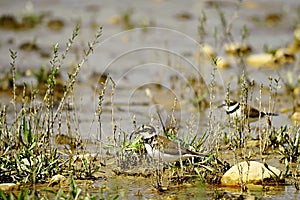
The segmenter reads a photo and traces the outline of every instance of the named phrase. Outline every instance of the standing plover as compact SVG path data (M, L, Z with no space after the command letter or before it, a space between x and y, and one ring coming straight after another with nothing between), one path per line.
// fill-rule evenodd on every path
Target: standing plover
M157 135L156 131L154 127L150 125L143 125L133 132L131 134L130 138L131 138L133 134L139 134L143 137L145 147L148 154L150 156L155 159L161 159L166 162L173 162L177 161L181 159L184 160L191 157L199 157L203 158L208 156L188 150L180 145L180 144L173 141L164 136Z
M239 102L231 100L226 100L218 107L223 107L231 119L240 119L243 117L248 120L249 123L257 121L257 120L266 116L275 116L279 115L275 113L264 112L260 111L255 108L245 105L243 105Z

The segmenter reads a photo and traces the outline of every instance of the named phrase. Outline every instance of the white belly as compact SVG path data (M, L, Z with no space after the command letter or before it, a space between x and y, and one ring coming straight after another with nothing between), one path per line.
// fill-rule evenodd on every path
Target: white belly
M229 114L229 117L234 120L239 120L243 119L243 116L249 123L254 122L258 120L258 118L251 118L247 116L243 113L241 112L241 108L240 108L236 110L236 112Z
M242 116L241 108L238 109L234 112L230 114L229 113L230 118L235 119L240 119Z
M149 144L145 144L145 149L146 147L147 152L153 159L158 160L162 160L164 162L174 162L180 160L180 155L167 154L162 152L158 150L154 150ZM181 159L184 160L189 157L193 157L193 155L181 155Z

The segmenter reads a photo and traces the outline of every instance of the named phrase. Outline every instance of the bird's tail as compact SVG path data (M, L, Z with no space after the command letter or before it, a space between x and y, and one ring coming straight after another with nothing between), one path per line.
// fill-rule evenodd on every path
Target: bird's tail
M264 113L268 116L278 116L278 114L277 113L273 113L267 112L268 113Z

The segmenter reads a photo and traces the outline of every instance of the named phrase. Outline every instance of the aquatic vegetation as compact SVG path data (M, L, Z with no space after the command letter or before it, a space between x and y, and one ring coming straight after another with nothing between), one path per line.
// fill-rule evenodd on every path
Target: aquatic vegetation
M0 163L1 183L10 182L14 182L20 185L31 185L35 186L36 184L47 183L48 179L57 174L68 174L70 171L77 179L91 177L93 173L98 171L101 165L98 161L97 156L92 159L87 156L81 158L77 157L74 161L73 154L65 156L51 142L51 137L55 131L53 125L58 123L57 116L61 114L65 98L72 93L73 85L81 67L92 50L93 47L101 35L101 29L90 44L81 61L74 72L70 73L69 80L65 82L57 79L60 67L72 44L78 33L79 28L77 25L67 46L67 47L59 59L58 46L55 46L52 61L51 60L52 67L51 71L45 73L44 67L35 74L37 81L36 89L42 90L38 98L35 89L30 90L29 100L25 91L26 85L21 95L20 101L22 106L19 111L17 97L20 96L16 84L16 70L15 61L17 57L17 53L11 50L11 73L10 77L11 83L11 88L7 88L8 91L12 91L13 96L14 114L15 112L13 123L8 123L8 113L6 105L1 105L0 139L1 151ZM69 142L64 139L63 143L57 138L58 144L62 144L69 145L71 151L76 151L78 155L80 152L79 143ZM35 191L30 191L26 189L20 191L16 198L36 196ZM74 199L80 192L72 177L70 194L72 194ZM55 97L59 88L55 87L59 84L64 84L61 94L58 101ZM34 103L43 94L45 103L41 104ZM58 102L58 108L54 110L54 103ZM2 194L2 198L6 199L6 196ZM64 136L69 140L70 136ZM64 193L59 195L65 196ZM78 165L77 161L80 161Z
M11 70L1 77L0 92L11 100L9 105L0 103L0 183L15 183L16 187L11 191L2 191L0 186L0 198L5 199L121 199L126 197L128 191L139 199L148 192L166 195L171 198L177 198L175 191L195 186L197 191L207 187L215 188L214 198L230 197L245 198L249 189L245 180L235 185L240 194L220 192L222 176L233 166L258 160L268 171L269 162L282 164L283 178L287 185L293 185L299 191L299 125L291 124L277 127L275 119L268 115L263 118L260 114L257 124L249 124L249 115L233 120L228 118L226 112L216 107L224 100L235 99L246 105L253 105L264 113L271 112L281 115L281 102L288 100L292 110L296 113L299 106L299 77L295 77L292 64L298 61L298 55L284 48L268 49L268 60L282 70L289 65L289 69L275 77L268 77L269 85L265 86L251 75L246 61L254 55L247 41L250 30L245 25L239 31L240 41L236 42L233 34L234 26L241 1L229 17L220 8L228 3L207 2L216 10L221 25L211 32L206 26L210 21L203 10L198 29L199 41L204 44L209 33L214 33L215 45L206 45L198 52L188 52L187 55L197 54L199 63L204 60L212 65L208 84L200 74L192 73L184 80L180 73L163 78L170 84L170 90L159 81L139 86L135 89L143 94L135 102L127 101L126 110L119 101L117 93L121 91L128 95L129 91L118 87L128 87L127 83L131 81L128 74L124 75L125 84L120 86L120 81L108 70L102 73L94 71L86 78L93 83L92 91L95 96L95 110L88 112L95 117L89 122L97 124L95 137L83 138L79 124L83 122L78 116L81 111L73 102L80 101L81 90L75 97L76 87L82 84L79 74L96 47L102 35L102 27L86 46L80 41L80 47L72 52L79 34L80 27L76 25L63 50L58 44L53 45L53 51L49 63L33 69L21 70L17 64L18 52L10 50ZM179 144L186 149L206 155L205 157L195 157L168 163L163 160L152 159L147 153L144 142L140 137L130 138L130 132L143 123L148 123L156 126L158 133ZM23 22L32 28L41 23L42 17L27 16L21 23L16 18L7 16L0 19L0 28L6 20L13 24L6 27L21 30ZM128 9L119 17L113 18L110 25L121 24L123 29L129 30L140 25L133 20L133 10ZM41 48L35 39L19 44L20 51L28 53L40 52ZM138 106L138 112L125 119L131 129L125 129L119 112L130 112L130 106ZM222 86L216 79L221 67L224 73L231 71L233 75ZM281 22L283 15L268 14L264 20L273 26ZM173 17L184 22L194 20L194 14L186 12L182 12ZM54 31L60 31L64 25L64 21L48 21L48 28ZM72 53L76 54L75 63L67 70L62 70L67 58ZM166 54L168 65L178 65L181 70L185 65ZM268 191L269 182L261 178L259 191ZM146 116L145 107L153 109L155 114L145 119L138 115ZM31 78L32 84L19 84L23 77ZM199 118L185 115L175 116L185 110L191 115L199 115ZM143 29L152 24L146 20L141 23ZM284 187L280 181L275 180L275 187ZM96 153L91 153L90 148L96 149ZM137 185L133 190L129 185ZM108 123L111 129L105 130ZM222 49L223 44L230 44ZM160 78L156 73L153 78ZM243 173L250 172L244 168ZM225 62L221 63L221 56Z

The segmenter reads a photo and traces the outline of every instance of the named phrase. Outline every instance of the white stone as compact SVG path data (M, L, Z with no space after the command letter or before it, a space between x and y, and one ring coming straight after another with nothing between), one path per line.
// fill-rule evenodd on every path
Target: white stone
M273 64L273 58L274 58L272 54L266 53L262 53L264 54L254 54L247 57L246 61L247 65L254 67L258 67L256 68L271 66L272 66L276 64Z
M276 176L279 177L281 180L281 171L278 169L274 167L270 166L268 166L269 169L266 168L263 163L261 163L254 161L249 161L247 162L245 161L235 165L226 172L223 176L221 180L221 184L223 185L230 186L237 186L241 185L241 179L242 177L243 184L263 184L261 183L267 184L267 180L276 180ZM274 172L276 175L275 177Z
M54 187L52 186L56 185L60 184L66 180L66 177L62 176L64 175L56 174L58 175L54 175L51 179L48 185L48 187Z
M1 183L0 186L0 190L4 191L4 192L16 190L18 189L18 186L14 183Z

